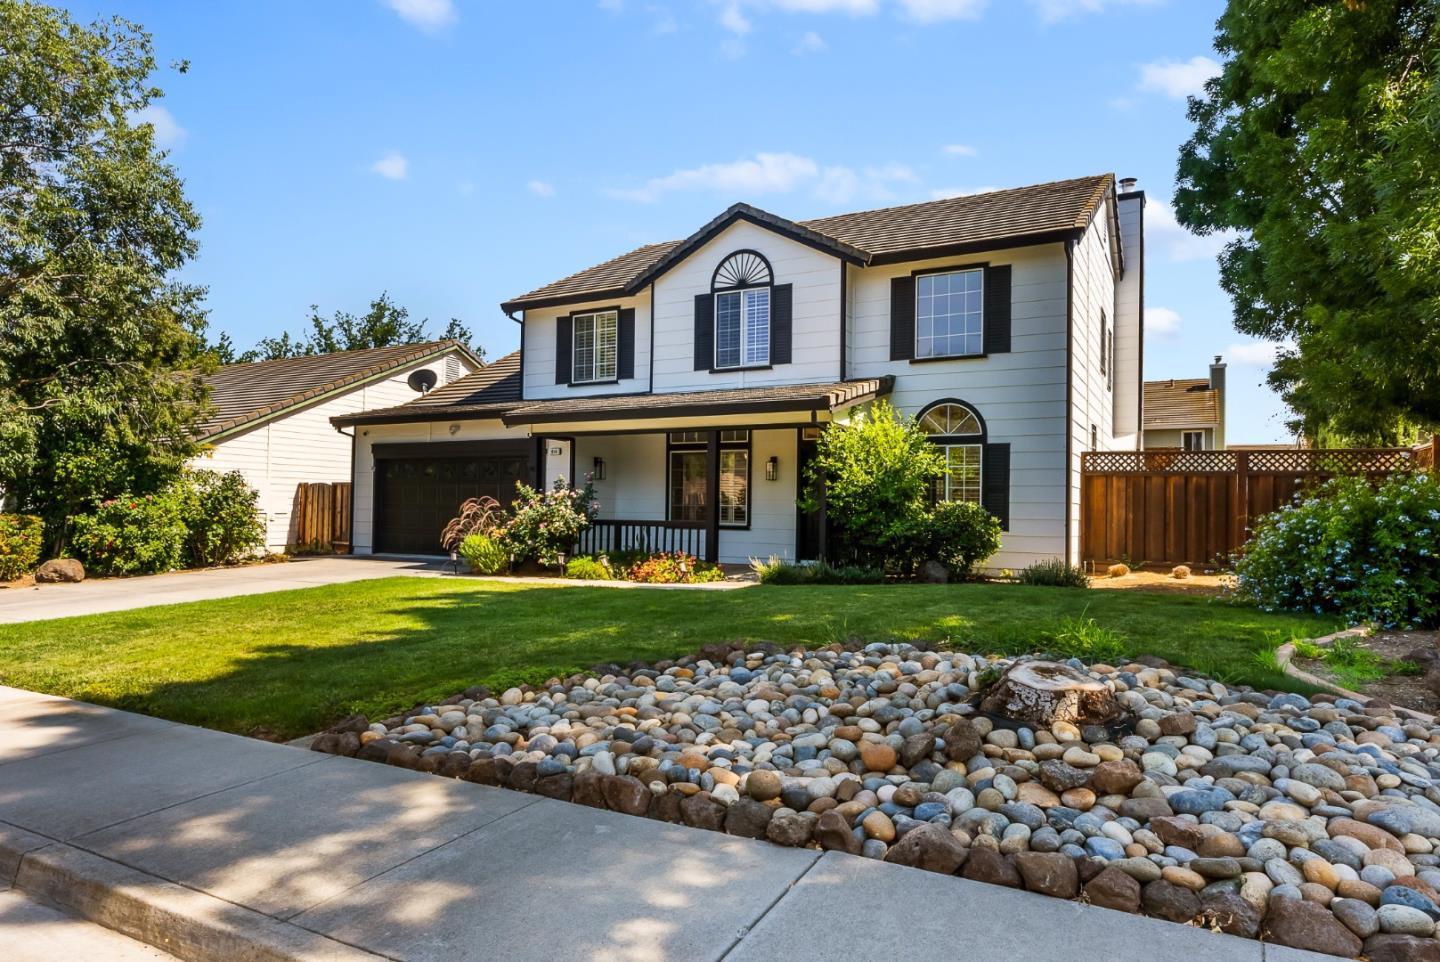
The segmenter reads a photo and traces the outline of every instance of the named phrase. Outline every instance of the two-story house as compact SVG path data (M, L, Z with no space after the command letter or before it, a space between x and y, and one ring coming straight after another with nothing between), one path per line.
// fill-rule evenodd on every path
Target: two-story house
M336 428L355 435L353 544L357 552L437 552L440 530L462 498L484 493L505 501L517 479L537 484L594 477L602 519L587 537L585 548L681 548L730 564L758 557L816 558L825 553L823 508L807 514L796 508L803 472L824 429L881 397L918 418L950 465L937 497L981 502L1001 520L1005 535L993 567L1021 567L1051 557L1077 558L1081 452L1139 447L1142 397L1143 193L1104 175L798 222L738 203L682 241L648 245L505 302L501 307L520 327L520 351L409 404L333 418Z

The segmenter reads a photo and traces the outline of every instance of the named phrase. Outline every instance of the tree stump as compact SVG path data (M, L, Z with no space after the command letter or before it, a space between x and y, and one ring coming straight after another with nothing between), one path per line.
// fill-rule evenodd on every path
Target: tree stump
M1013 664L984 695L979 706L982 711L1019 721L1047 727L1056 722L1066 722L1077 725L1104 724L1117 719L1123 712L1111 688L1063 664L1047 661L1027 661Z

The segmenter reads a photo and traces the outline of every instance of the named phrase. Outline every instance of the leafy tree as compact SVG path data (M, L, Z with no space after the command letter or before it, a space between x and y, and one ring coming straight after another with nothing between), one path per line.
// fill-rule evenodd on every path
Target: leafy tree
M1195 133L1180 151L1176 211L1180 223L1202 234L1236 231L1220 258L1220 281L1233 300L1235 325L1242 332L1286 345L1269 379L1299 416L1295 426L1314 436L1321 428L1365 440L1394 440L1405 422L1440 424L1440 155L1440 5L1432 0L1231 0L1217 25L1216 47L1225 57L1223 70L1188 107Z
M194 255L199 218L183 195L181 180L154 143L154 129L135 116L162 94L148 82L155 67L149 34L120 17L81 26L60 10L23 0L0 0L0 489L21 508L43 516L52 548L63 541L65 518L121 491L153 491L173 476L195 448L190 430L204 407L201 288L175 281L175 271Z
M946 471L943 457L915 422L882 399L865 411L854 412L848 423L835 423L820 435L816 455L807 467L807 492L801 506L814 511L820 503L822 486L827 518L835 524L840 541L839 554L875 566L891 560L897 543L909 540L910 531L926 519L932 482Z
M394 303L385 291L372 301L368 311L358 316L349 312L337 311L328 319L321 315L317 305L310 305L309 332L302 338L284 331L279 338L263 338L256 348L240 356L241 361L270 360L279 358L305 356L386 346L422 343L432 339L427 332L428 320L411 321L407 309ZM442 335L468 345L474 335L458 318L451 318Z

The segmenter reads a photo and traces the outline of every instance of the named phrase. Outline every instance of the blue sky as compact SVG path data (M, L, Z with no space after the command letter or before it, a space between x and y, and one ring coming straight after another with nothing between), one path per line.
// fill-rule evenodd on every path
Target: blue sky
M438 328L452 315L465 319L492 358L515 348L519 331L498 309L499 301L647 242L683 237L734 201L744 200L796 219L1101 172L1138 177L1148 195L1147 378L1204 376L1211 354L1229 360L1231 443L1282 440L1283 405L1262 385L1270 350L1236 334L1213 262L1220 241L1187 235L1169 213L1177 148L1188 134L1184 97L1216 69L1211 41L1222 0L536 0L506 4L464 0L318 0L205 4L106 0L67 5L81 19L120 13L152 31L160 63L187 58L190 72L158 71L166 96L151 116L204 220L200 255L186 275L209 288L210 323L243 346L303 324L308 308L361 310L381 289Z

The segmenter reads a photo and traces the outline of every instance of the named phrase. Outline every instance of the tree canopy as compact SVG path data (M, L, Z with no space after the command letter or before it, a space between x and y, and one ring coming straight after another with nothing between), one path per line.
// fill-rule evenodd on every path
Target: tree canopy
M184 196L180 179L138 115L162 93L148 80L155 68L149 34L119 17L82 26L60 10L22 0L0 0L0 488L11 503L45 517L53 544L62 535L65 518L121 491L151 489L169 478L196 448L190 430L203 407L202 288L176 281L175 271L195 255L199 218Z
M1296 426L1314 434L1324 430L1359 439L1390 442L1412 425L1440 425L1440 83L1440 4L1435 0L1231 0L1217 25L1216 48L1224 57L1223 70L1188 107L1195 133L1181 149L1175 203L1178 221L1199 233L1236 231L1220 258L1220 281L1232 299L1236 329L1283 345L1270 379L1298 415Z
M308 332L297 337L285 331L278 337L263 338L253 350L236 355L229 336L224 334L211 349L222 364L321 354L386 346L420 343L434 339L427 333L429 319L411 320L408 309L393 302L387 292L383 292L370 303L369 310L360 315L338 310L328 319L322 316L317 305L311 305ZM473 334L458 318L451 318L439 337L456 340L468 346Z

